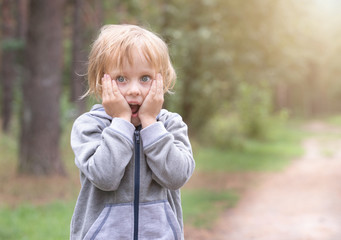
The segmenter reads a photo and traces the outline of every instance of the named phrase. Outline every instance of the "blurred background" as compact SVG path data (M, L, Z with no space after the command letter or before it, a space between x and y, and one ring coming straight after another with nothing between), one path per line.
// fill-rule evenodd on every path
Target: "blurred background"
M69 223L79 188L78 171L74 165L72 152L69 145L69 136L74 119L82 113L90 109L97 99L79 100L87 88L87 57L92 43L102 25L126 23L141 25L159 34L168 44L172 61L178 75L173 95L166 95L165 108L180 114L188 125L197 164L196 176L183 193L185 218L185 223L196 228L209 228L219 211L230 207L237 202L242 188L249 179L248 173L258 171L277 171L303 152L299 143L307 135L301 127L307 120L317 118L340 123L338 116L341 109L341 57L341 2L337 0L201 0L195 1L165 0L96 0L0 0L0 55L0 106L1 110L0 161L0 239L49 239L67 239ZM216 183L228 181L228 176L243 176L240 185L228 187ZM202 215L202 209L209 209L212 213ZM40 226L40 231L34 230L34 225Z

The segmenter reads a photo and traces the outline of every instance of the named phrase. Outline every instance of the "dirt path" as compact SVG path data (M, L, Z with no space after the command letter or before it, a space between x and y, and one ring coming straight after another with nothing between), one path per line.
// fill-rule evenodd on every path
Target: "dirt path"
M341 130L319 123L313 123L308 126L309 130L315 133L312 137L304 141L305 155L296 161L283 172L270 174L264 177L261 182L245 193L237 206L223 214L212 234L201 239L226 240L341 240Z

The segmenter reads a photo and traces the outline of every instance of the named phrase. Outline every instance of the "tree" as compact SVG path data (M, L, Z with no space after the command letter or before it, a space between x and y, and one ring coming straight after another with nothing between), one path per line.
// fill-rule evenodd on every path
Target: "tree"
M73 0L73 23L72 30L73 28L72 41L72 49L71 84L71 101L75 103L78 113L79 114L84 112L86 107L84 99L79 99L85 92L84 77L86 70L86 63L87 55L84 48L84 28L85 30L84 18L82 14L84 2L83 0Z
M0 81L2 88L2 130L7 133L9 130L12 113L13 91L16 75L15 71L16 53L17 48L16 29L15 13L15 5L13 1L7 0L3 0L1 5L2 41L2 49L1 62Z
M60 108L59 103L61 91L62 65L62 14L63 0L48 1L42 0L30 0L27 41L25 52L25 71L22 90L23 94L23 98L21 118L20 153L19 162L19 172L24 173L38 175L43 175L56 173L63 174L64 170L61 160L59 145L60 134L61 130L60 123Z

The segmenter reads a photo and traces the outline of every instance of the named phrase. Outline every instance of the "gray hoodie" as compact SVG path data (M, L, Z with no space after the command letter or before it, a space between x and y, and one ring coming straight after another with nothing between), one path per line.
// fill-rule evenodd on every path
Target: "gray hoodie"
M195 165L189 140L187 134L187 127L179 115L161 109L157 122L141 130L133 126L130 122L117 118L113 118L106 114L102 105L95 105L90 112L84 114L75 121L71 134L71 145L75 155L75 163L80 170L81 188L72 219L70 239L75 240L85 239L142 240L161 239L165 240L172 239L180 240L184 238L180 192L180 188L188 181L194 170Z

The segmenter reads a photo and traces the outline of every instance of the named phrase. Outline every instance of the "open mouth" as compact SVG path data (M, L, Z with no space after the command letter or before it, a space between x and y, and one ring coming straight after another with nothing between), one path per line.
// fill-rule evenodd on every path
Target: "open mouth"
M132 114L133 116L137 116L138 110L139 112L140 105L136 104L129 104L130 108L131 108Z

